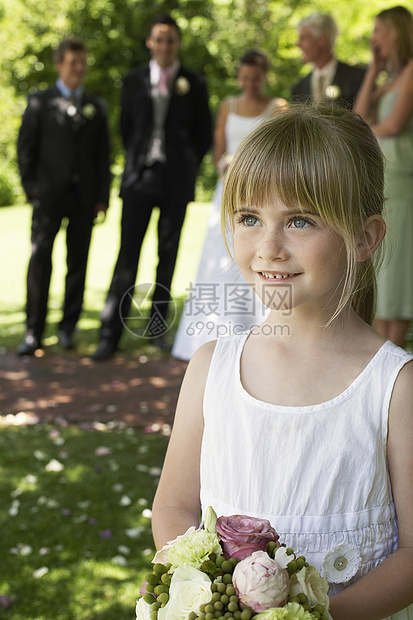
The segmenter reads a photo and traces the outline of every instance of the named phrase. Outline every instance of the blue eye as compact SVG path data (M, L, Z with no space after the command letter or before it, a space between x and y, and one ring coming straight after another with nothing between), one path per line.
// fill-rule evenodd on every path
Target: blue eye
M305 218L303 217L294 217L292 220L292 225L296 228L304 228L311 223Z
M245 225L250 227L255 225L257 222L257 218L256 218L252 216L246 216L244 220Z

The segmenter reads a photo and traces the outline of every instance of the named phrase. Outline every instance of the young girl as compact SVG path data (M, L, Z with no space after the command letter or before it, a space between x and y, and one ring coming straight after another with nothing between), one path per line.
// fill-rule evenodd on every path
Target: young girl
M309 105L275 113L243 142L228 171L223 198L223 219L233 235L234 256L245 278L271 310L261 328L204 345L190 362L180 395L174 427L153 509L153 534L158 547L199 522L199 513L211 505L218 514L244 514L269 519L284 543L306 556L329 580L333 620L413 619L413 364L406 352L385 340L371 328L375 287L373 256L386 233L383 218L383 163L380 149L368 125L355 114L337 107L312 109Z

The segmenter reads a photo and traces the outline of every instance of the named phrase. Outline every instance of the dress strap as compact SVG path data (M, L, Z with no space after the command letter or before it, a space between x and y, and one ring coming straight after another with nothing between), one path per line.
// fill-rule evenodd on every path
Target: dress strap
M229 108L229 112L232 113L236 114L237 112L237 101L236 97L229 97L228 100Z

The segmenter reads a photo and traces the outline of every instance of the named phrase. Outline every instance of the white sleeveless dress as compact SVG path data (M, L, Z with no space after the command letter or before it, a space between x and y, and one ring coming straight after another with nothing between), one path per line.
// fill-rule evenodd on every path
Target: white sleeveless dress
M278 406L257 400L246 392L240 380L240 358L247 334L218 340L209 371L204 400L204 430L201 454L201 501L203 513L210 504L218 515L244 514L268 519L280 536L280 541L306 557L308 562L318 568L330 583L330 595L338 592L364 575L396 550L398 542L398 527L388 470L386 453L388 409L394 383L400 370L412 357L389 341L385 343L353 383L341 394L329 401L317 405L301 407ZM413 605L391 616L392 620L413 620Z
M240 333L262 323L268 312L266 308L244 279L235 263L230 258L224 242L221 230L221 203L223 187L223 181L219 179L214 195L206 236L195 283L188 283L189 295L186 301L172 349L172 356L188 361L200 346L223 335ZM228 154L234 154L241 142L263 119L264 115L256 117L246 117L236 114L236 102L233 98L229 100L230 107L226 122L225 131Z

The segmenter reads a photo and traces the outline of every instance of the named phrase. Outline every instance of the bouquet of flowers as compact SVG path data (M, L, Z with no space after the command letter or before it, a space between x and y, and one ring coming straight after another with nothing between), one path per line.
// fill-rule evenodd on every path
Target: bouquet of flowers
M193 527L157 552L153 560L153 570L145 576L145 582L141 590L142 597L136 602L136 620L332 620L329 611L328 583L315 568L307 563L304 556L297 557L293 550L279 543L278 535L267 520L238 515L218 517L210 507L206 514L204 525L198 529Z

